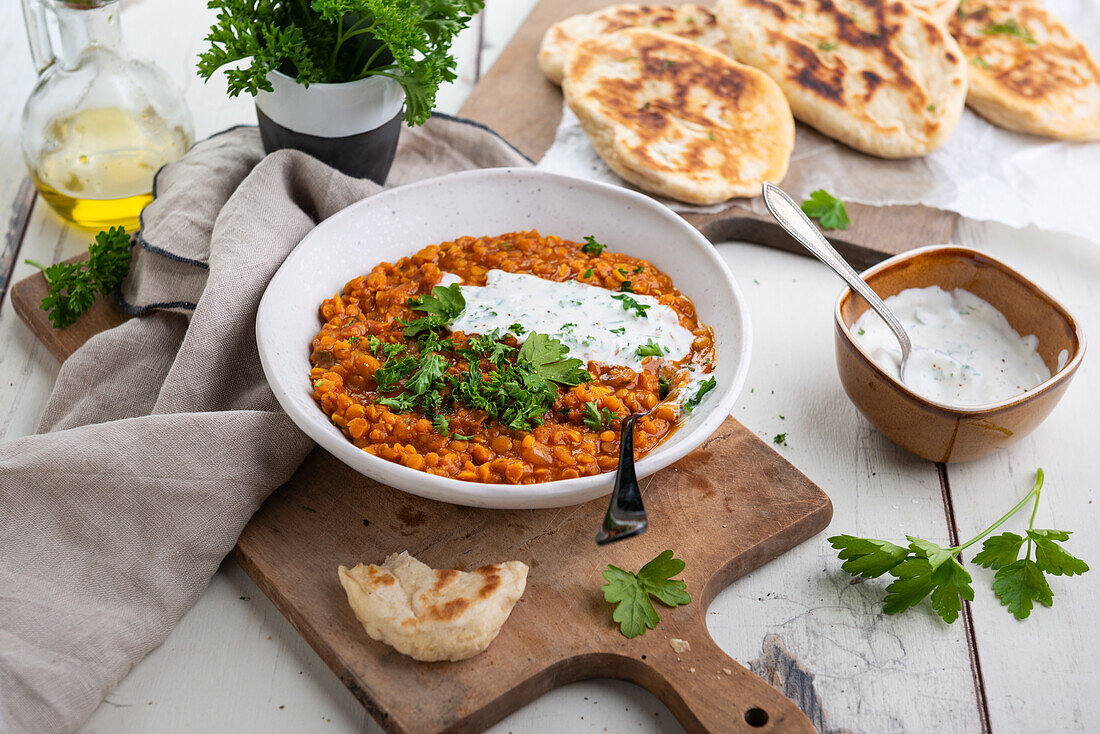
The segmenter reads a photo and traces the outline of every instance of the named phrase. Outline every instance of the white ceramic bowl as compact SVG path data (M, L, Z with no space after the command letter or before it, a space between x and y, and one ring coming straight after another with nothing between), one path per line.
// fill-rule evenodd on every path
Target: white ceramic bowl
M392 189L356 203L319 224L286 259L269 284L257 312L257 339L263 370L278 401L299 428L347 465L381 483L419 496L464 505L503 509L561 507L586 501L610 493L615 473L528 485L485 484L435 476L375 457L355 447L314 403L309 375L312 339L322 326L318 313L320 302L343 289L345 283L383 261L393 262L424 247L463 236L484 236L531 229L577 241L591 234L610 249L646 259L671 276L676 286L695 302L699 320L715 328L717 388L690 414L671 438L637 462L638 477L648 476L680 459L705 441L729 414L746 378L750 346L750 327L744 299L727 266L705 238L676 214L646 196L617 187L528 169L485 169L452 174Z

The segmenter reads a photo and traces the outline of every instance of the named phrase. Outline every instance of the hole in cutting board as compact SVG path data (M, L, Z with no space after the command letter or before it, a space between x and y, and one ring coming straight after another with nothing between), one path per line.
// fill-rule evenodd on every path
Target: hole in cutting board
M744 716L746 723L753 727L761 727L768 723L769 717L766 711L756 706L745 711Z

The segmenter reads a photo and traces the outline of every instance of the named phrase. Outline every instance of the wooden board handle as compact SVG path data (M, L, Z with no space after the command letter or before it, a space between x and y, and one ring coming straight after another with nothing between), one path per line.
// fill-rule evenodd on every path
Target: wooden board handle
M763 680L733 660L716 645L706 630L702 619L687 625L663 624L646 635L663 635L667 638L637 666L631 680L656 695L672 712L688 732L729 733L745 734L769 732L787 734L816 734L812 723L795 704ZM670 642L674 638L690 642L690 649L677 653Z

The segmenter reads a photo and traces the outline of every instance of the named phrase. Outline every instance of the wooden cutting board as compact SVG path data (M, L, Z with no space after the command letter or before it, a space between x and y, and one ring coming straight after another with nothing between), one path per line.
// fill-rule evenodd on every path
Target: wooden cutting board
M465 732L481 730L553 687L584 678L609 677L632 681L657 695L689 731L813 732L808 719L787 699L725 655L710 638L705 625L706 608L715 595L731 582L827 527L833 507L820 489L735 419L729 417L714 436L684 460L642 482L652 527L642 537L600 548L592 540L607 503L602 500L559 510L499 512L457 507L405 495L358 475L316 448L288 484L276 491L247 525L234 551L235 558L386 730L393 732ZM380 561L390 553L406 549L432 566L471 569L490 562L521 559L531 567L527 590L488 652L461 663L419 664L368 638L350 610L336 575L336 565ZM535 54L545 27L564 16L603 7L605 0L541 0L459 113L489 125L535 161L548 149L560 117L561 93L538 72ZM600 572L609 563L635 570L666 548L688 563L683 575L694 602L676 609L659 608L661 625L632 641L620 635L602 598ZM924 242L950 241L958 216L918 206L879 208L850 205L853 227L830 238L857 269ZM104 299L69 329L54 330L38 306L47 287L37 274L14 285L11 298L17 313L60 361L91 337L126 320L126 313ZM797 247L771 220L736 205L718 214L685 217L712 241L738 240L795 251ZM692 649L677 654L669 642L686 639ZM340 492L320 491L320 487L341 486Z

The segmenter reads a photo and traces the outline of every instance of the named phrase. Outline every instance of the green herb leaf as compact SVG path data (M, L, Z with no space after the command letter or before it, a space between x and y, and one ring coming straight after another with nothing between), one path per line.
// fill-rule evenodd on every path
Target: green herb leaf
M584 404L582 411L582 423L594 431L602 431L610 426L616 415L607 408L598 409L595 402L591 401Z
M674 559L672 550L665 550L635 574L610 564L602 574L606 582L602 587L605 601L616 605L611 618L620 625L620 632L627 638L636 637L655 627L661 621L649 597L654 596L665 605L673 607L690 603L691 597L686 591L686 582L670 578L684 571L685 565L681 559Z
M851 222L843 202L821 188L811 193L810 198L802 202L801 209L809 217L818 219L820 226L824 229L847 229Z
M465 300L459 284L455 283L447 287L439 286L433 287L431 295L424 295L408 300L407 305L414 310L427 312L428 316L409 322L406 326L405 332L407 336L414 336L448 324L460 315L465 310Z
M635 354L640 358L652 356L653 357L664 357L664 351L661 346L652 339L650 339L647 344L637 347Z
M1034 542L1036 551L1035 563L1040 570L1050 575L1081 575L1089 570L1088 564L1082 560L1070 554L1058 545L1056 541L1065 541L1069 539L1070 532L1057 530L1038 530L1028 529L1027 534L1028 538Z
M586 279L591 277L594 273L594 269L591 268L587 268L582 275L583 276L581 277Z
M837 49L837 43L833 42L822 42L818 44L818 49L827 52Z
M839 551L838 557L843 560L842 569L852 575L867 578L878 577L890 571L909 554L909 549L883 540L856 537L849 535L840 535L828 538L828 542Z
M47 267L28 259L27 263L42 270L49 288L48 295L41 301L40 308L47 312L54 328L64 328L74 323L79 316L94 304L97 293L106 296L114 292L129 272L131 261L130 239L123 227L113 227L109 230L98 232L90 246L87 260L70 263L58 263Z
M664 400L668 395L670 391L670 384L667 378L663 376L658 376L659 395L659 399Z
M582 245L581 248L582 252L595 256L599 256L607 246L596 241L595 237L590 235L584 238L586 244Z
M1029 616L1035 601L1049 608L1053 602L1053 593L1042 571L1034 561L1027 559L1021 559L1003 567L997 571L992 586L994 592L1004 606L1018 619L1022 620Z
M567 357L568 349L559 341L547 335L531 332L519 351L517 362L530 364L539 378L562 385L571 386L589 381L593 378L584 368L584 364L581 360Z
M684 403L683 407L684 411L690 413L699 405L704 396L717 386L716 378L713 377L701 383L695 394Z
M1002 23L991 23L980 31L986 35L1006 35L1022 39L1027 43L1031 45L1037 45L1037 42L1026 27L1020 26L1014 18L1009 18Z
M996 570L1015 562L1025 539L1016 533L1006 532L985 539L981 551L975 555L972 561L979 566Z
M633 310L637 318L648 318L646 312L651 306L642 304L626 294L611 295L611 299L619 300L622 304L624 310L629 311Z

